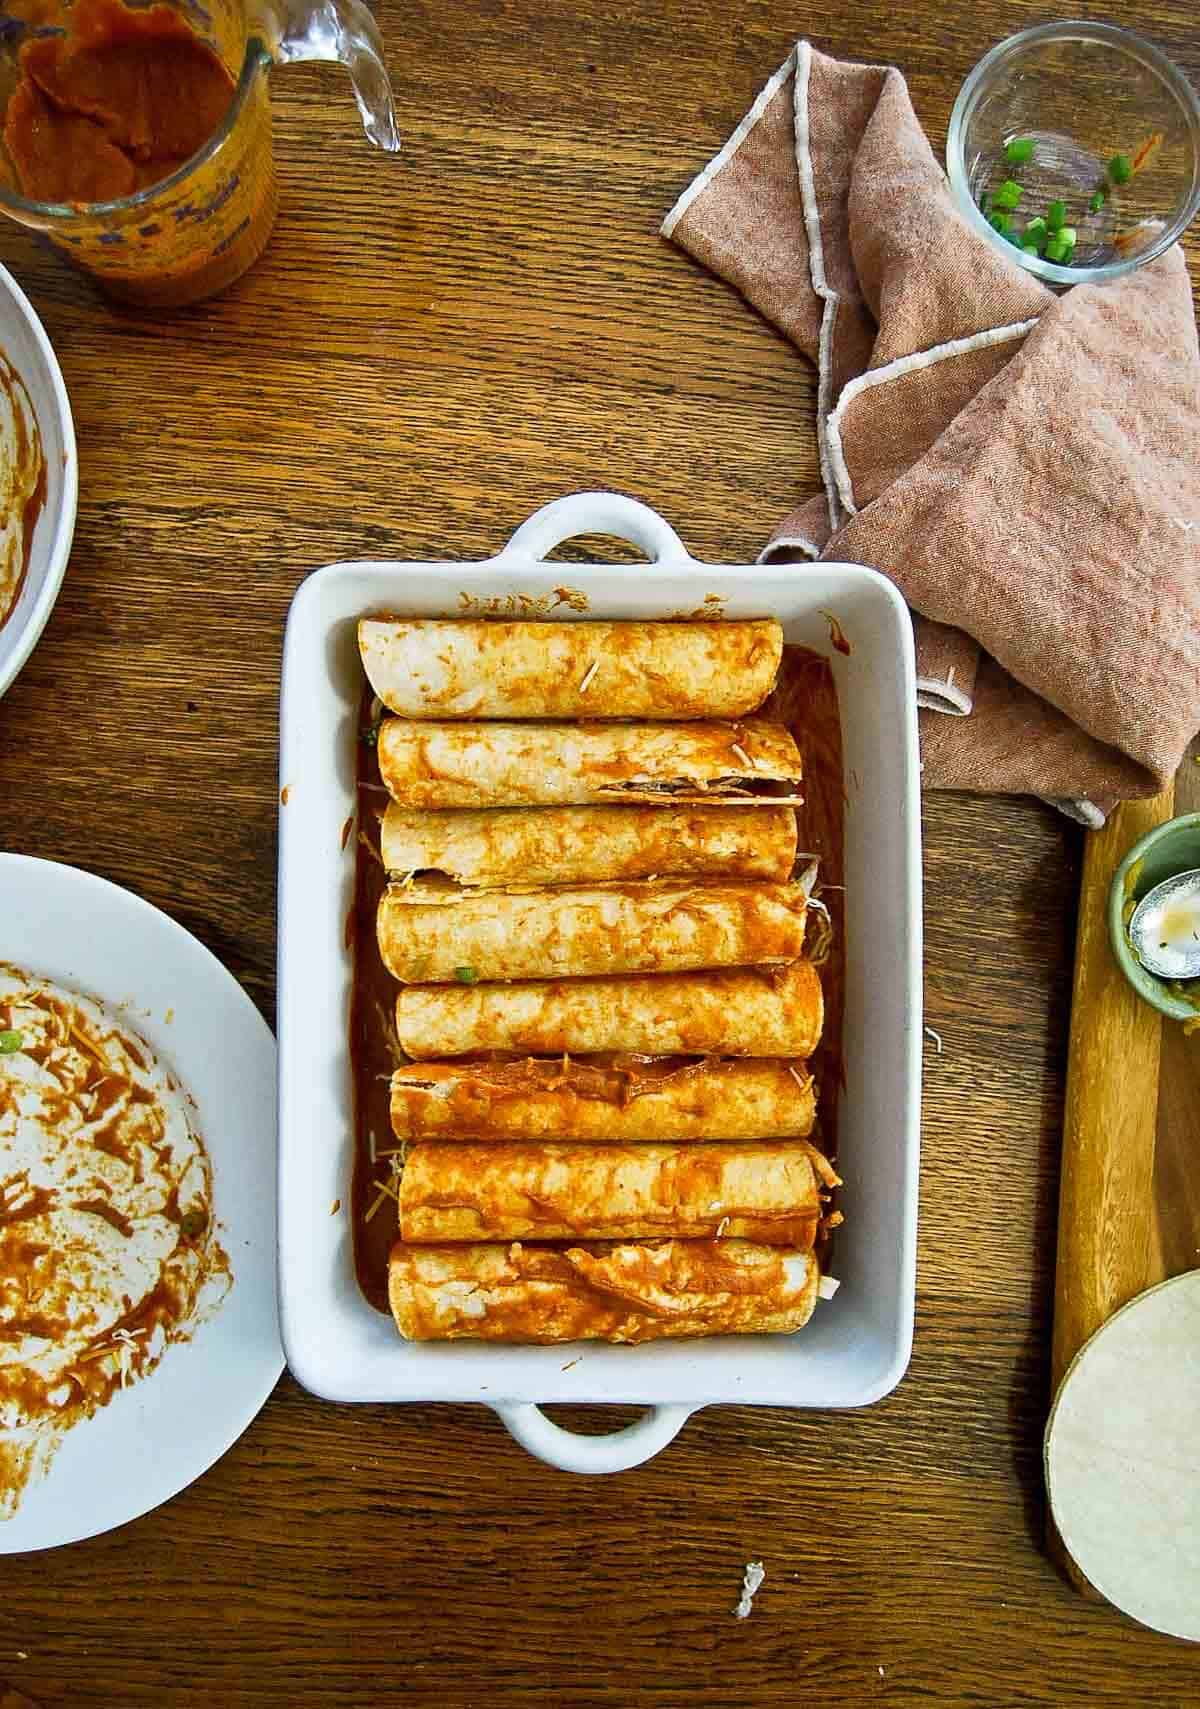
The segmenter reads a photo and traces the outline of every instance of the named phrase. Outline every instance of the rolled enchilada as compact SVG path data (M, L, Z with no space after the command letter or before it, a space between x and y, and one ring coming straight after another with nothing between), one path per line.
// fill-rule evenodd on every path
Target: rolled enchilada
M661 874L786 880L796 863L796 815L791 807L711 808L660 808L618 805L442 811L405 808L390 801L382 823L380 844L383 863L390 873L437 872L466 886L487 887L510 883L547 884L648 878Z
M375 693L390 710L411 718L502 718L651 717L675 719L739 715L760 706L774 684L782 653L782 629L776 620L713 622L560 622L368 618L359 622L360 657Z
M795 961L803 951L807 897L802 884L636 882L542 890L470 893L432 882L390 886L380 900L377 918L378 945L384 965L394 978L406 984L532 979L638 972L677 972L697 968L763 965Z
M625 1343L734 1332L789 1332L804 1326L813 1312L821 1280L814 1255L739 1241L667 1241L651 1244L599 1244L559 1249L515 1244L393 1247L389 1265L389 1299L399 1333L409 1340L472 1339L543 1344L585 1339Z
M390 1111L397 1138L487 1141L637 1142L662 1140L703 1142L802 1137L811 1133L815 1117L815 1084L801 1064L773 1060L649 1059L528 1059L424 1064L398 1069L392 1077Z
M416 1060L500 1050L549 1055L612 1051L654 1054L808 1057L819 1041L824 1017L819 973L806 961L770 970L737 968L684 973L501 983L408 986L397 995L395 1021L400 1049Z
M409 1149L399 1185L400 1230L403 1241L434 1243L498 1240L638 1239L660 1237L730 1237L810 1250L822 1215L822 1190L838 1180L827 1160L808 1143L799 1141L749 1145L556 1145L417 1143Z
M768 721L616 724L426 723L388 717L378 728L377 748L381 779L394 799L406 807L426 809L580 805L610 802L621 803L747 805L800 801L801 756L786 727Z

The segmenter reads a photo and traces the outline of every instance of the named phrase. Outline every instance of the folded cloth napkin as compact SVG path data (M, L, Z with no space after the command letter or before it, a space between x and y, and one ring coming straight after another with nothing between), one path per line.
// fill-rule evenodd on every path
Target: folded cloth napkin
M766 86L727 144L679 199L662 232L731 284L818 366L817 431L824 491L782 521L762 556L865 562L892 577L914 610L925 785L1039 795L1095 826L1117 799L1157 793L1178 766L1200 719L1200 361L1189 279L1179 246L1114 283L1053 293L970 226L957 209L896 69L837 63L802 41Z

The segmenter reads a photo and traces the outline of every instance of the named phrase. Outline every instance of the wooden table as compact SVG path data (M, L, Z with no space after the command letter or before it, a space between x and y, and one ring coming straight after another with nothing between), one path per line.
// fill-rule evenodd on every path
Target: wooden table
M112 309L12 225L0 232L0 255L29 290L60 355L77 416L83 493L71 572L39 649L0 707L0 832L5 846L91 868L167 909L217 953L272 1016L278 666L286 606L309 569L344 555L468 558L489 553L540 502L586 485L619 485L663 511L699 557L753 557L775 520L816 485L813 373L730 292L657 237L659 219L784 56L804 14L750 0L471 0L402 6L382 9L407 147L395 161L367 150L340 72L304 69L275 79L283 216L265 260L223 299L160 321ZM1081 833L1033 802L940 796L925 802L928 1018L945 1047L927 1046L917 1348L900 1390L865 1413L825 1415L733 1408L702 1412L658 1461L615 1480L576 1481L526 1458L482 1408L332 1408L284 1378L256 1424L217 1468L160 1512L86 1545L0 1565L0 1676L44 1705L680 1705L915 1703L1178 1706L1200 1700L1195 1653L1076 1596L1044 1557L1041 1469L1069 978ZM1048 14L1043 3L831 0L817 46L901 64L937 147L961 79L988 43ZM1192 0L1133 0L1122 12L1200 79ZM745 1563L757 1557L768 1573L749 1621L731 1618Z

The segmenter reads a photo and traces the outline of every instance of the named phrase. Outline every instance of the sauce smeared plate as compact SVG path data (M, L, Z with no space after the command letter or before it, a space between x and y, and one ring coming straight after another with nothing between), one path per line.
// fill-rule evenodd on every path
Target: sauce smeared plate
M150 1510L202 1474L240 1435L267 1397L282 1367L274 1291L274 1043L259 1014L227 971L171 919L111 884L66 866L0 854L0 1553L48 1547L93 1535Z
M187 1338L224 1300L234 1277L214 1225L211 1166L186 1091L141 1038L101 1004L63 987L0 963L0 1520L11 1519L30 1480L45 1474L66 1431L94 1415L116 1392L152 1372L169 1346Z

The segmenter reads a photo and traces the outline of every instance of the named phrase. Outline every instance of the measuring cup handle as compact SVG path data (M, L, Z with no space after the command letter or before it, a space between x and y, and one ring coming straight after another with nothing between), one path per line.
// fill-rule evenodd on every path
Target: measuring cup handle
M389 76L384 62L382 40L374 17L363 0L266 0L265 19L271 38L268 44L274 63L283 64L311 60L342 63L349 72L362 123L370 141L387 152L398 152L400 143Z

